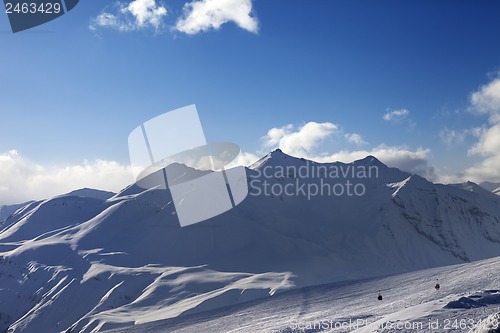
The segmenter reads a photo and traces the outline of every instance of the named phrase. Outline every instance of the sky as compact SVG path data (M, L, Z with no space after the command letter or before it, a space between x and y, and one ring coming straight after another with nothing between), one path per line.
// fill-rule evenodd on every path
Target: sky
M76 188L91 187L117 191L133 181L128 153L127 138L133 129L153 117L184 106L196 104L207 140L235 142L242 148L240 162L248 164L277 147L289 154L322 162L337 161L349 162L372 154L388 165L421 175L435 182L500 181L500 1L444 0L440 1L352 0L120 0L116 1L84 0L68 13L48 23L22 32L12 33L6 13L0 13L1 66L0 78L0 205L50 197Z

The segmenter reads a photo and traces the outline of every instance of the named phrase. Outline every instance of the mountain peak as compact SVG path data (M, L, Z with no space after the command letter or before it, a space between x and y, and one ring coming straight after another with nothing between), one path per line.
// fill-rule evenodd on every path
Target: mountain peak
M282 150L279 148L277 148L271 152L271 154L275 153L273 154L280 154L278 153L284 154Z
M246 302L288 288L372 278L416 269L469 261L500 255L500 198L488 193L472 193L446 185L437 185L396 169L377 165L380 161L371 155L349 164L339 162L319 164L287 155L280 150L275 150L261 159L256 170L250 170L248 177L249 194L238 208L214 217L209 221L180 228L171 193L130 187L106 203L96 200L61 197L28 206L0 226L0 284L8 288L0 288L0 313L9 320L0 320L0 331L47 332L71 330L86 333L120 327L132 323L163 319ZM321 168L328 172L326 178L315 172ZM73 306L70 316L66 316L68 304ZM366 177L372 167L381 169ZM183 170L185 165L172 165ZM196 294L196 302L189 299Z
M385 167L385 164L383 163L373 155L367 155L367 156L361 159L354 161L355 162L361 163L369 165L384 165Z
M249 166L250 169L257 169L264 165L269 165L269 163L272 163L272 165L283 165L288 164L283 161L284 159L299 160L305 160L295 157L294 157L285 153L281 150L281 149L277 148L276 149L267 154L257 161Z
M78 189L62 195L63 196L71 196L88 197L102 200L106 200L117 194L112 192L90 188L85 187L85 188Z
M465 190L470 192L481 193L487 195L492 194L490 193L496 194L494 190L490 190L481 185L479 185L476 183L469 181L466 182L454 184L449 184L451 185Z
M274 149L274 150L267 154L267 156L269 156L273 158L286 158L290 157L293 158L297 158L283 152L280 148L279 148Z

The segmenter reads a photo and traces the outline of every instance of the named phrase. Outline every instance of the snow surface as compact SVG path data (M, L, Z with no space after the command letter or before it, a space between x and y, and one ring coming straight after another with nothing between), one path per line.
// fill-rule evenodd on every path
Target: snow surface
M500 333L500 312L491 315L482 321L482 323L472 330L469 332L474 333Z
M373 156L348 164L340 163L320 164L286 155L278 150L267 155L247 170L247 181L252 184L320 186L323 180L331 186L350 182L362 184L366 190L363 196L297 195L251 194L236 208L210 220L183 228L179 226L170 194L167 190L145 189L134 184L108 199L70 194L30 204L18 210L0 226L0 329L15 332L95 332L167 319L185 317L275 295L273 299L288 290L328 283L365 279L500 256L500 197L473 184L440 185L384 165ZM299 177L296 172L276 173L284 167L298 168L304 166L310 168L321 166L344 170L378 168L377 177L361 178L348 172L340 178ZM476 280L465 286L456 287L456 294L494 287L486 278L498 277L498 260L489 265L487 260L480 265L490 267L481 275L478 267ZM395 297L403 292L367 284L366 293L382 289L386 297ZM379 314L385 316L403 309L402 303L393 303ZM281 321L275 310L267 309L267 321ZM421 281L433 281L432 271L423 271ZM350 308L344 306L338 310L347 319ZM420 294L419 301L435 301ZM430 310L423 306L417 310L423 313ZM352 298L352 288L343 292ZM413 306L413 299L408 299L406 304Z
M4 221L11 215L16 211L32 202L30 201L31 202L26 202L21 204L7 205L0 206L0 225L1 227L1 223Z
M472 263L424 270L380 278L355 281L349 281L294 290L244 304L163 321L139 325L109 332L135 333L140 332L174 332L178 333L197 332L239 332L243 333L264 332L274 333L325 332L381 333L410 332L434 333L439 332L465 332L477 328L474 333L493 332L480 327L492 328L500 311L500 290L494 288L499 288L500 257ZM449 307L449 304L465 297L473 299L490 298L476 307ZM436 278L440 281L441 287L437 292L434 288ZM382 302L376 299L379 289L383 296Z
M500 183L487 182L483 182L479 185L487 190L499 195L500 195Z

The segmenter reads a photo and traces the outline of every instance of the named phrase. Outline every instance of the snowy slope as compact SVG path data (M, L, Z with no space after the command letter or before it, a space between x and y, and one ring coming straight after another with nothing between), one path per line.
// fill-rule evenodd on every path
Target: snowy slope
M487 182L483 182L479 185L487 190L499 195L500 195L500 183Z
M107 191L100 190L88 188L81 189L75 190L61 196L72 196L94 198L104 200L106 200L114 196L115 193ZM0 206L0 224L17 210L26 206L29 204L33 203L33 201L29 201L21 204L8 205Z
M500 333L500 312L496 313L494 313L483 320L482 323L469 332L472 333Z
M372 156L349 164L337 163L323 165L285 155L278 150L264 157L249 169L247 174L251 194L236 208L208 221L180 228L169 192L162 190L145 190L133 184L109 199L65 195L26 206L4 222L0 231L0 330L9 328L16 332L59 332L71 328L76 332L92 332L182 316L245 302L294 288L379 276L500 256L500 198L472 183L449 186L432 184L424 179L386 166ZM263 192L265 181L269 186L310 187L350 183L363 185L363 196L312 195L298 191L293 195L268 195ZM312 169L321 165L340 172L340 177L301 176L299 167ZM360 170L377 169L376 177L360 177ZM358 173L342 172L354 168Z
M412 332L425 333L448 332L466 332L477 327L475 333L484 332L481 328L498 323L494 318L500 314L500 282L497 277L500 272L500 257L479 262L429 269L386 277L355 281L349 281L305 288L286 292L240 305L205 312L198 314L151 323L142 324L124 329L108 331L127 333L150 332L161 333L172 332L179 333L202 332L276 333L331 332L379 333ZM437 278L440 282L441 288L437 291L433 288ZM379 289L383 296L382 302L376 299Z
M21 208L27 205L32 202L26 202L26 203L10 205L6 205L0 206L0 225L1 225L3 221L9 217L11 215L20 208Z
M499 183L484 181L485 182L481 182L479 185L485 189L491 192L495 191L498 188L500 188L500 183Z

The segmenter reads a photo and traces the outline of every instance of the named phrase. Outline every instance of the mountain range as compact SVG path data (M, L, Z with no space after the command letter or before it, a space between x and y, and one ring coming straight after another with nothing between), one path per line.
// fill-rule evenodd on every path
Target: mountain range
M241 204L223 214L197 224L181 228L169 191L156 188L146 189L134 183L116 194L85 189L42 201L30 202L9 212L8 216L0 225L0 331L17 332L94 332L194 314L263 298L290 290L330 283L371 278L435 267L465 263L500 256L500 196L472 182L451 185L435 184L419 176L388 167L372 156L348 164L339 162L322 164L290 156L276 149L246 169L249 194Z

